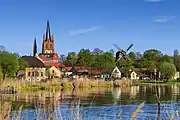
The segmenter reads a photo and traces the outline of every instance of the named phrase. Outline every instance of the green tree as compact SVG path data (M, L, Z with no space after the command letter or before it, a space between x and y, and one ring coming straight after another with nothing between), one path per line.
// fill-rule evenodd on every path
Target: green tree
M22 56L19 55L19 53L13 53L13 54L16 58L16 59L18 62L18 67L17 72L19 72L21 70L25 70L26 67L28 67L28 65L27 61L26 61L20 57Z
M155 49L151 49L146 51L145 51L143 55L142 62L143 60L142 64L143 62L144 67L148 68L148 70L151 74L151 78L152 78L152 74L154 71L154 70L158 68L159 64L158 60L159 62L159 60L163 55L161 52L161 51Z
M111 73L115 66L115 62L113 54L110 52L105 52L102 56L102 61L101 62L104 73Z
M163 77L166 78L168 79L166 80L173 79L171 78L175 75L176 71L176 68L174 64L166 62L163 62L160 66L160 71Z
M159 62L162 63L164 62L173 63L173 61L171 57L172 56L164 55L161 57L160 56Z
M2 80L2 75L3 77L2 73L2 70L0 65L0 84Z
M11 77L15 75L18 70L18 66L19 68L18 63L17 57L13 54L6 51L2 51L1 53L0 51L0 64L2 71L3 76L3 80L4 80L6 76Z
M93 57L89 49L81 49L79 53L78 54L77 65L82 66L90 67L92 64Z
M75 66L76 65L78 56L77 55L75 52L69 52L67 57L65 61L64 62L65 65L68 66Z
M174 50L173 61L176 67L177 71L180 71L180 58L179 51L176 49Z

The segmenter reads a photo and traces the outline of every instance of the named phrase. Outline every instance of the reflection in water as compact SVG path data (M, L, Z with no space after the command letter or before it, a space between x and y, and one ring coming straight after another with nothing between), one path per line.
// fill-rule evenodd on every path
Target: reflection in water
M157 119L158 117L162 119L168 119L170 116L179 117L179 103L180 93L179 95L180 86L174 85L170 86L157 86L157 91L154 86L149 86L134 86L126 88L113 88L107 89L103 88L81 89L68 90L58 91L47 91L29 92L23 93L25 92L18 93L15 95L0 95L1 117L10 118L14 120L18 118L24 120L32 120L36 119L40 120L44 120L52 118L59 120L60 119L92 119L92 120L97 119L113 119L115 120L119 118L126 120L130 119L132 115L137 109L141 103L145 102L144 106L139 110L141 111L136 114L135 118L141 120L142 118L151 119ZM158 95L161 102L161 106L159 108L157 102L156 92L158 91Z

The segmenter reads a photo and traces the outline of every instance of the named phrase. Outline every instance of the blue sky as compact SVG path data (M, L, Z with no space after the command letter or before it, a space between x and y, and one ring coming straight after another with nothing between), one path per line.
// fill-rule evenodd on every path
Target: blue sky
M134 47L130 50L137 52L142 52L151 48L156 48L167 54L172 55L175 48L180 49L180 0L15 0L0 0L0 45L4 45L9 51L18 52L22 55L27 55L32 54L33 39L36 37L38 45L38 52L41 52L42 35L45 31L46 21L50 19L51 32L53 32L55 37L56 51L60 54L66 54L72 51L78 52L81 48L87 48L91 50L98 47L104 50L108 50L112 49L116 50L113 46L114 43L123 48L127 48L129 44L133 43Z

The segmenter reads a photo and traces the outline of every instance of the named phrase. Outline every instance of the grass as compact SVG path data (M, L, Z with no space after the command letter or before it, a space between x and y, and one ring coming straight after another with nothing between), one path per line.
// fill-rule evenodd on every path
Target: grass
M3 81L0 86L1 89L14 89L20 91L30 91L47 90L55 90L66 89L83 88L90 88L88 89L95 87L103 87L107 88L118 87L124 87L131 86L131 80L124 80L126 79L111 81L100 80L90 79L83 79L75 80L69 81L71 80L66 80L60 81L59 79L55 79L49 80L45 82L26 81L16 79L7 79Z
M136 85L143 85L143 84L145 85L148 84L146 85L151 84L166 85L170 85L177 84L178 85L179 84L180 86L180 80L168 80L167 82L155 80L148 81L146 80L133 80L133 83L131 84Z

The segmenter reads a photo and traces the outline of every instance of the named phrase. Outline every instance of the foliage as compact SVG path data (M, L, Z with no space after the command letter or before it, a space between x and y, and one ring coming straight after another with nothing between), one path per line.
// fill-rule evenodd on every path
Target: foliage
M180 71L180 57L179 52L176 48L176 50L174 50L173 61L176 67L177 71Z
M171 57L167 55L163 55L165 56L160 57L159 62L162 63L164 62L173 63L173 61Z
M174 76L176 72L176 68L174 64L166 62L165 62L161 64L160 67L160 71L163 77L169 79L170 79Z
M65 65L68 66L75 66L76 65L78 56L77 55L75 52L69 52L67 57L65 61L64 62Z
M85 67L91 66L91 62L93 58L92 57L91 53L89 49L81 49L79 53L78 54L77 65L80 66L87 66Z
M18 66L19 68L18 64L17 57L13 54L6 51L2 51L1 53L0 51L0 65L2 69L3 79L4 80L6 76L11 77L15 76L15 75L18 70Z
M3 77L2 73L2 70L0 65L0 84L2 80L2 75Z

